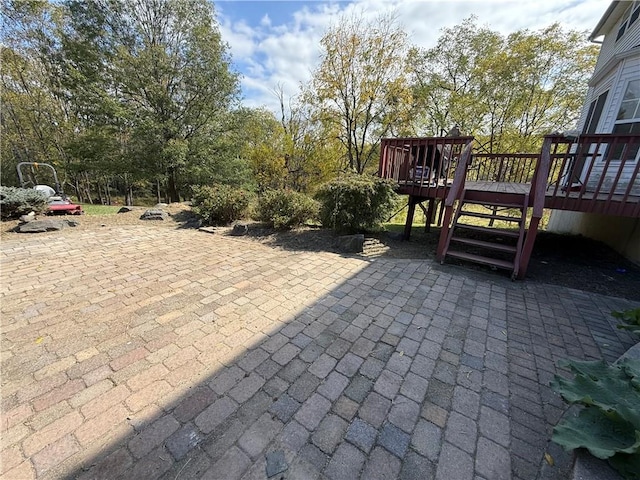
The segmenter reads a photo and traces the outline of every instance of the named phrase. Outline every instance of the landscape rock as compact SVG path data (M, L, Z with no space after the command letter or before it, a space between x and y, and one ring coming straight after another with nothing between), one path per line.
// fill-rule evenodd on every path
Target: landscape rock
M134 207L130 206L122 206L118 211L117 213L126 213L130 212L134 210Z
M19 217L20 222L25 223L31 222L35 220L36 220L36 216L34 212L30 212L29 214L23 215Z
M44 219L42 220L35 220L20 224L16 227L16 231L20 233L41 233L51 231L56 231L64 229L67 226L76 226L77 222L73 221L52 219Z
M160 209L149 209L144 212L140 218L142 220L166 220L168 217L168 213Z
M202 220L196 217L194 217L189 219L180 227L183 228L189 228L198 229L202 227Z
M157 203L154 208L159 209L160 209L170 206L166 203Z
M336 243L336 247L338 251L345 253L362 253L365 239L364 234L357 234L351 235L341 236L337 238Z
M235 236L242 236L247 234L248 232L248 225L240 223L238 223L233 226L232 232L231 230L230 235Z

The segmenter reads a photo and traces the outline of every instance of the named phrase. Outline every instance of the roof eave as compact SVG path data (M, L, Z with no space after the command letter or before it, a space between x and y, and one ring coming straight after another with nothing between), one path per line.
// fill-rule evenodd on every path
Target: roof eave
M594 42L596 38L600 37L606 33L617 20L617 18L611 21L612 14L619 6L623 2L617 1L612 1L608 8L601 18L599 22L589 37L590 42Z

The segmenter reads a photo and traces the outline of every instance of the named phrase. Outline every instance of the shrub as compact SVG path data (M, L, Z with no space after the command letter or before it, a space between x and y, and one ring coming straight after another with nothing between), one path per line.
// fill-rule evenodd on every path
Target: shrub
M550 386L569 403L583 406L577 416L572 416L564 420L554 428L553 440L568 450L585 447L595 457L607 460L625 478L637 478L640 467L640 361L626 357L612 366L603 361L566 361L559 365L568 366L575 375L574 379L567 379L557 376Z
M317 219L319 207L318 203L313 199L304 194L289 190L268 190L258 199L257 210L257 218L262 221L272 224L275 229L289 229L303 224L308 221Z
M192 211L201 218L205 224L212 225L223 225L242 218L249 204L248 192L225 185L218 184L211 186L194 186L192 189L193 194L192 201Z
M48 206L48 201L46 196L42 193L33 189L29 189L0 186L0 211L2 220L12 219L16 219L23 215L28 214L33 211L37 214L41 213L47 210Z
M637 334L640 334L640 308L633 309L622 311L613 311L612 316L622 321L622 323L618 324L617 328L631 331Z
M352 233L377 229L389 216L396 203L396 196L393 190L394 184L390 181L371 176L352 174L347 174L321 186L316 197L321 203L320 214L320 219L323 225L336 231Z

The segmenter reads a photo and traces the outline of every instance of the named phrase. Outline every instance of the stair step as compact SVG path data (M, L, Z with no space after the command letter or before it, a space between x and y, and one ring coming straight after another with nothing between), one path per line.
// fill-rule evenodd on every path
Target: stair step
M519 231L507 230L498 228L479 226L461 223L457 223L455 227L476 232L490 234L494 236L503 236L513 238L519 238Z
M492 242L480 240L466 238L460 237L452 237L451 240L462 244L480 247L502 252L511 253L515 254L517 250L516 246L508 245Z
M482 205L487 206L487 208L494 206L500 208L512 208L521 210L525 207L523 203L512 203L492 201L488 201L469 199L464 198L464 203L467 204Z
M483 256L464 252L456 251L449 250L445 255L448 256L477 263L482 264L513 271L514 267L514 262L507 261Z
M520 223L523 219L520 217L511 217L500 215L496 215L485 213L474 212L462 210L460 213L460 216L472 216L480 218L493 219Z

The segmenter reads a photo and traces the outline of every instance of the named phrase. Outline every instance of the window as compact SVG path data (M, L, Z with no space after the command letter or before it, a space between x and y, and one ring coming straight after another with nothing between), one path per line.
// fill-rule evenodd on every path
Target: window
M620 24L616 38L616 43L631 26L635 22L637 21L640 15L640 1L635 1L626 11L623 16L621 24Z
M591 102L584 127L583 132L585 134L591 134L595 133L598 124L605 104L608 93L608 91L606 91L600 95L599 95L597 99Z
M627 85L616 119L612 133L627 134L640 134L640 80L632 80ZM628 149L626 159L631 160L636 158L640 149L640 144L634 143ZM624 145L617 145L615 151L613 158L621 158Z

